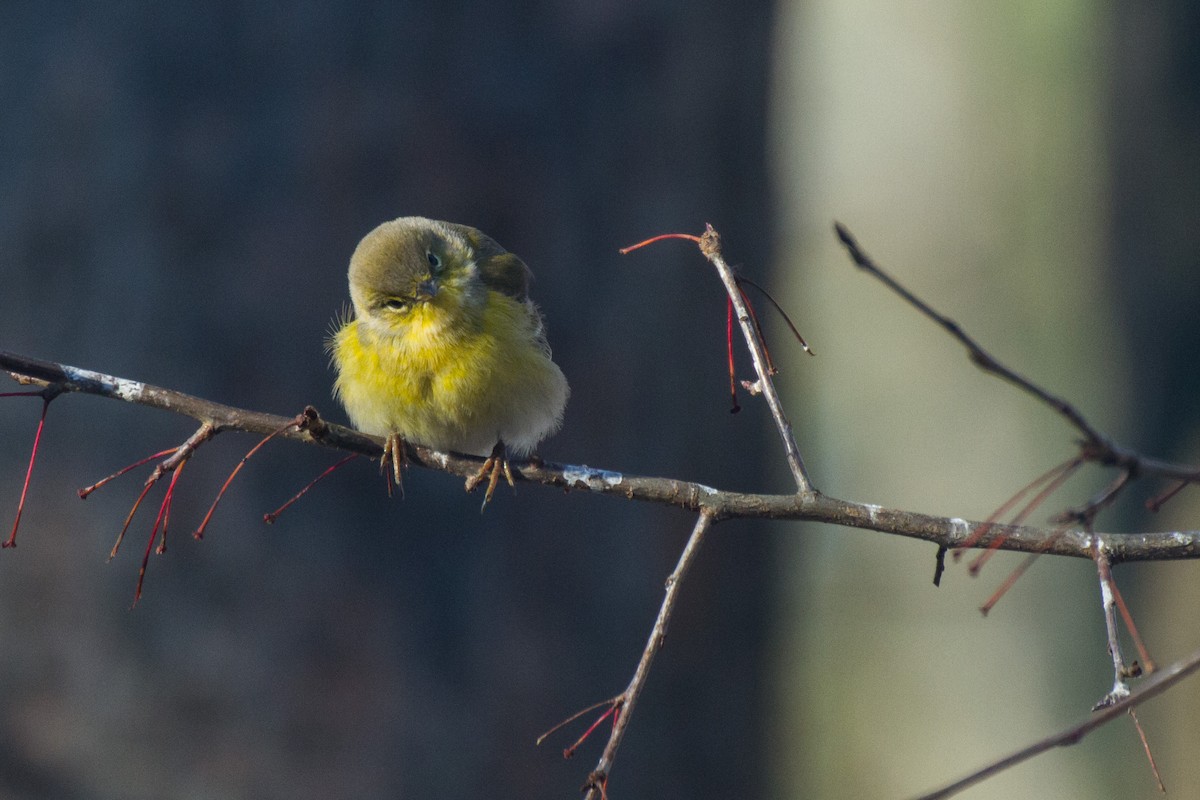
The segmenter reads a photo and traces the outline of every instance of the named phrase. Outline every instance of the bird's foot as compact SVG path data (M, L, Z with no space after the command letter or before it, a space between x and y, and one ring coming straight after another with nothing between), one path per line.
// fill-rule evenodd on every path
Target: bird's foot
M507 457L507 450L503 441L498 441L491 453L477 473L467 478L465 486L467 492L471 492L486 479L488 483L481 510L483 510L491 500L502 474L505 478L508 484L515 489L515 484L510 464Z
M384 475L390 461L391 467L391 477L403 496L404 491L403 487L402 468L407 466L407 460L404 440L399 434L395 433L386 436L383 452L380 461L380 472ZM391 488L391 481L389 481L389 495Z

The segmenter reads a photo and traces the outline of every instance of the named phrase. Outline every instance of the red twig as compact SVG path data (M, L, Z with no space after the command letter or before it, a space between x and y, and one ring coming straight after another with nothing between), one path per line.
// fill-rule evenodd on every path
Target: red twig
M115 557L135 514L152 487L169 471L178 472L195 451L198 446L216 434L217 430L212 424L205 422L181 445L158 454L169 453L168 457L157 465L145 482L143 488L131 509L110 553L109 561ZM165 513L169 518L169 507L179 475L175 474L169 486L167 494L160 508L160 517ZM104 480L101 484L128 471L132 467L124 469ZM155 457L151 456L131 466L140 466Z
M609 708L594 721L572 745L564 749L563 754L564 759L568 759L572 758L577 750L606 718L612 716L614 728L618 721L622 700L617 700L611 703Z
M701 242L701 237L690 234L678 233L669 233L655 236L630 246L618 249L618 252L624 255L659 241L670 239L683 239L691 241L698 244Z
M167 531L169 524L174 495L175 487L186 464L186 460L177 465L163 500L163 518L160 544L156 551L157 554L162 554L166 552L167 540Z
M606 706L612 707L621 702L623 695L619 695L600 701L578 711L553 726L539 736L536 740L535 745L540 746L548 738L559 730L593 711Z
M799 331L789 315L767 290L752 280L742 275L736 275L736 280L740 288L741 284L748 284L763 294L780 315L802 348L811 356L816 355ZM747 307L754 313L753 308L743 290L742 295L746 299Z
M42 395L43 399L43 406L36 431L29 461L20 496L16 515L10 535L3 543L2 548L11 548L16 546L16 538L24 508L32 475L49 406L54 394L48 395L43 391L34 393ZM24 395L27 393L13 393L9 395Z
M1018 566L1011 571L1007 577L980 608L981 612L985 617L1015 583L1033 564L1044 552L1036 552L1027 555ZM1045 540L1043 550L1048 549L1066 532L1066 526L1062 526Z
M1145 501L1145 507L1152 512L1158 512L1164 504L1174 497L1187 486L1193 482L1191 481L1182 480L1175 483L1167 489L1159 494Z
M173 472L172 478L162 501L147 543L139 570L134 599L132 605L136 606L141 597L150 555L161 525L161 542L157 552L160 554L165 552L167 527L171 505L176 485L187 461L183 460L177 465Z
M758 317L753 305L748 296L742 288L741 283L742 279L739 277L737 280L738 291L750 315L753 327L762 346L765 357L768 375L774 376L778 374L778 370L775 366L772 358ZM732 312L732 301L730 301L730 309Z
M358 458L360 454L350 454L329 467L307 484L298 492L277 509L264 515L263 519L266 524L273 524L282 513L297 501L323 479L352 460Z
M174 454L180 448L176 447L172 447L158 452L137 461L127 466L91 485L77 490L80 499L86 499L92 493L113 480L120 477L130 471L146 464L153 460Z
M158 475L152 475L145 483L139 495L135 501L128 514L124 524L111 550L109 557L110 562L117 554L124 537L137 511L144 499L158 479Z
M1134 708L1128 709L1128 713L1133 722L1143 748L1145 755L1150 766L1156 782L1158 791L1165 795L1167 791L1151 749L1149 745L1147 737Z
M961 559L965 552L976 545L986 535L990 528L1014 507L1028 492L1041 485L1080 459L1076 457L1060 464L1048 470L1027 484L1010 497L993 512L974 533L953 550L953 556L956 561Z
M1049 482L1010 520L1010 524L1019 525L1068 479L1083 463L1083 458L1078 456L1041 475L1032 483L1023 488L1007 503L1001 507L1003 513L1009 509L1013 503L1033 488L1039 485L1049 478ZM968 567L969 574L976 575L1001 546L1005 539L1001 536L991 543L985 551L976 557ZM996 520L990 517L982 532L978 531L972 539L976 542ZM1051 542L1058 537L1054 535Z
M225 481L201 523L193 535L195 539L201 540L208 525L218 505L234 479L249 459L270 441L278 435L291 428L301 428L304 424L304 416L302 415L282 426L269 434L248 451L234 468Z
M720 236L711 224L706 224L705 233L698 237L688 234L665 234L620 250L625 253L663 239L676 238L695 242L703 255L715 268L735 309L758 379L757 386L767 403L783 444L787 460L796 483L798 494L816 494L815 490L809 477L794 437L791 424L783 410L782 403L772 380L764 345L752 324L752 316L733 270L723 257Z

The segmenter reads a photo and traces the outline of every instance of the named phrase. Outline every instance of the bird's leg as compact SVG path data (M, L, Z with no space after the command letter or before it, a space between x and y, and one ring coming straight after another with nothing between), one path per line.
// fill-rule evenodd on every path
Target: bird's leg
M478 472L467 479L465 485L466 491L471 492L486 478L488 482L483 503L483 508L490 502L502 474L505 478L509 486L515 488L514 478L507 456L507 450L503 441L498 441L491 453Z
M404 439L397 433L393 433L386 436L383 452L380 461L380 473L384 473L390 460L392 468L392 475L396 485L400 490L403 497L403 483L401 470L407 463Z

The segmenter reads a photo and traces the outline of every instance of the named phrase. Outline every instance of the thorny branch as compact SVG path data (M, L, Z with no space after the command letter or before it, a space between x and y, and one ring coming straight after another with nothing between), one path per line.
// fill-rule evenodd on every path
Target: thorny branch
M657 238L684 238L694 241L722 278L759 376L755 388L765 396L798 488L795 494L775 495L730 492L676 479L630 475L579 465L535 461L516 465L515 478L570 490L619 495L627 499L674 505L698 513L695 527L668 582L658 616L629 685L607 704L614 724L602 757L584 787L589 799L605 798L612 764L653 661L662 648L683 579L712 523L733 517L817 521L921 539L938 545L939 572L945 552L961 548L996 549L1097 559L1104 589L1115 589L1108 568L1125 561L1190 559L1200 557L1200 530L1114 534L1094 534L1093 521L1135 478L1152 475L1187 483L1200 480L1200 468L1151 459L1117 444L1087 421L1075 407L1000 363L950 319L940 314L881 270L862 250L847 229L838 223L835 230L853 260L967 347L970 359L980 368L1007 381L1054 409L1082 434L1079 460L1119 468L1119 476L1107 489L1081 507L1064 513L1053 528L939 517L839 499L820 494L811 483L772 379L773 371L737 277L723 259L718 234L710 225L702 236L675 234ZM20 383L37 385L45 407L63 393L93 394L169 411L198 420L205 439L230 430L258 433L378 458L383 440L322 420L311 406L294 419L236 408L149 384L0 351L0 367ZM1123 661L1113 653L1120 688L1090 720L998 761L927 797L946 797L1005 768L1057 745L1075 743L1091 730L1167 688L1200 666L1200 653L1153 676L1130 695L1122 682ZM483 459L405 443L409 463L465 477L476 474ZM187 460L176 453L160 465L155 474ZM1112 639L1111 603L1106 591L1104 600Z

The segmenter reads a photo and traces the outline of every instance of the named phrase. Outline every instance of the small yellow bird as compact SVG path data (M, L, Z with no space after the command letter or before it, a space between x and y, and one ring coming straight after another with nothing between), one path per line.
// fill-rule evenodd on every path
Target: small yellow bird
M478 474L467 480L468 492L489 477L484 503L490 499L501 474L513 485L507 454L525 455L560 426L569 391L565 376L551 358L540 313L527 294L531 273L523 262L480 231L467 226L419 217L402 217L379 225L362 239L351 258L348 276L354 317L340 324L328 343L338 375L333 389L357 429L387 439L380 469L390 460L398 485L406 440L445 450L489 457Z

